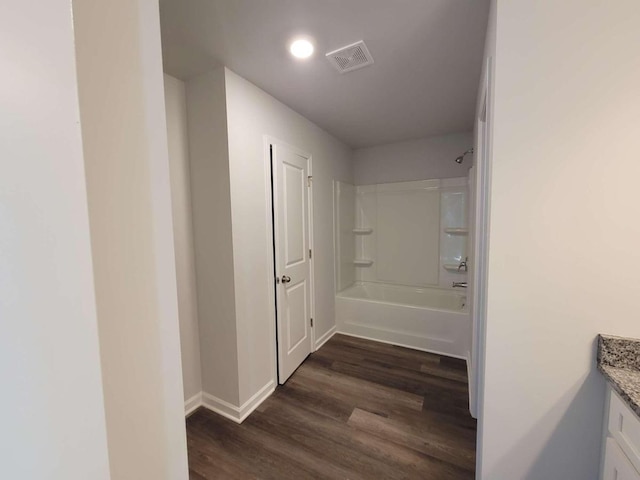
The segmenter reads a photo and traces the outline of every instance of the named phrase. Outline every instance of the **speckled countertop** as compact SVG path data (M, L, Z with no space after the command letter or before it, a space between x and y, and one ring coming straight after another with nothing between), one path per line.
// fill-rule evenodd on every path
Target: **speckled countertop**
M613 388L635 413L640 417L640 339L636 339L604 335L599 335L598 340L597 362L598 368L609 382Z

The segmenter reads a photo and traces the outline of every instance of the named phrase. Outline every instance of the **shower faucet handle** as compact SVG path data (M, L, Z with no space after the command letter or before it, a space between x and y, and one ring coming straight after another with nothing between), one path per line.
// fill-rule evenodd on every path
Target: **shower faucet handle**
M465 260L460 262L460 263L458 266L458 270L459 272L462 268L466 273L468 270L468 257L465 257Z

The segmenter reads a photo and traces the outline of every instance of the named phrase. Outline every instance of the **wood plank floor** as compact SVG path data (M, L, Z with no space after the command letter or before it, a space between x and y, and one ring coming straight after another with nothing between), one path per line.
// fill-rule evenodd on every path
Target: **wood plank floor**
M187 419L190 480L215 479L342 479L357 480L388 479L454 480L474 478L476 423L469 415L466 367L464 361L336 334L330 341L306 360L293 376L240 425L201 408Z

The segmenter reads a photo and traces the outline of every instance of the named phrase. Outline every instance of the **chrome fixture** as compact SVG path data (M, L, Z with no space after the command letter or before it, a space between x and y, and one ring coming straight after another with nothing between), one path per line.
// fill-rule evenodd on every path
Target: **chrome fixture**
M281 282L284 284L291 282L291 278L288 276L283 274Z
M473 154L474 152L474 148L472 147L461 155L462 156L457 157L455 160L456 163L460 164L463 162L464 158L467 154Z
M452 288L467 288L467 282L453 282L452 284Z
M465 260L460 262L457 269L459 271L463 270L461 271L467 272L468 270L468 257L465 257Z

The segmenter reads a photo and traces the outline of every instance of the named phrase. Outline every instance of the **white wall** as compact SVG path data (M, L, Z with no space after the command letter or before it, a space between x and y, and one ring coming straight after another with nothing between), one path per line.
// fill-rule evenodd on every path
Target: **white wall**
M165 74L164 80L170 172L176 279L177 287L184 400L188 400L199 394L202 390L196 284L195 261L192 214L187 124L186 92L184 82Z
M197 294L203 392L232 405L239 405L239 391L234 276L231 214L225 86L225 77L223 68L189 80L187 84L187 101L193 218L197 282Z
M72 18L69 0L40 1L20 0L0 4L0 68L4 74L0 78L0 261L0 426L0 462L3 478L60 480L77 479L110 479L108 461L87 206L78 106Z
M410 182L402 182L356 187L356 222L359 227L373 228L372 234L356 236L356 257L373 260L373 265L357 267L356 278L361 281L369 281L412 286L434 286L438 284L440 270L439 261L440 219L440 181L436 179Z
M418 140L383 145L367 148L358 149L354 151L354 179L356 185L364 185L419 180L457 177L466 176L469 168L473 162L473 155L467 155L463 164L458 164L453 160L461 155L473 145L473 134L469 132L430 137Z
M238 333L238 351L240 370L240 403L245 402L271 379L275 379L274 363L275 345L269 341L273 336L274 320L271 314L273 301L269 293L269 283L273 277L269 260L272 246L267 236L267 195L265 177L268 173L263 135L270 135L311 154L313 161L313 239L315 278L314 284L315 304L315 336L317 341L335 326L334 244L333 237L333 180L352 182L351 149L275 99L229 70L225 69L229 142L234 269L235 273L236 313Z
M80 107L87 185L100 345L111 475L112 480L152 478L172 480L188 478L181 370L176 284L171 214L171 204L158 9L157 0L106 0L90 2L78 0L73 2Z
M638 155L640 63L638 59L640 9L637 0L602 1L568 0L560 2L498 2L495 62L495 88L488 311L482 440L482 479L597 479L605 383L595 367L595 338L598 332L640 337L637 297L640 290L640 224L638 220L640 165Z
M356 267L356 281L375 282L408 286L452 288L452 282L466 281L466 273L457 269L460 263L467 256L467 235L447 233L449 228L464 228L468 227L466 206L467 190L467 177L398 182L373 185L363 185L356 187L356 227L371 229L370 233L363 235L350 235L355 244L355 258L373 261L372 265Z
M253 85L227 69L221 68L188 80L186 87L191 184L202 380L203 404L239 422L271 392L276 382L275 361L275 322L273 306L272 238L270 234L270 191L267 187L270 173L265 136L272 136L311 154L313 159L314 233L316 340L321 342L322 336L335 330L335 304L333 214L333 180L352 180L351 150L343 144Z

